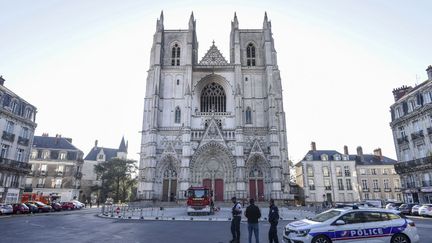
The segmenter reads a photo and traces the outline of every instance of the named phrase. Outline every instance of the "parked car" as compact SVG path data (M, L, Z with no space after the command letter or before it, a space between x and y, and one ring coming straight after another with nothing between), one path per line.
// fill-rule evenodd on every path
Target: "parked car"
M419 215L419 209L421 206L417 204L413 206L411 210L411 215Z
M29 202L25 202L27 203L23 203L29 208L30 213L35 213L39 212L39 211L38 207L34 204Z
M384 208L391 210L399 210L399 207L404 203L400 202L391 202L385 205L387 206Z
M432 216L432 204L423 204L419 209L419 215L422 216Z
M52 207L53 211L61 211L62 209L62 205L58 203L54 202L49 205Z
M24 203L16 203L12 205L13 209L13 213L16 214L23 214L23 213L25 214L30 212L29 206L28 208Z
M399 208L399 212L400 210L402 214L411 214L412 207L416 205L417 204L411 203L407 203L409 204L402 204Z
M61 203L62 209L63 210L74 210L75 208L75 204L72 202L63 202Z
M13 213L13 209L12 205L8 204L0 204L0 215L7 214L11 214Z
M52 207L41 202L37 201L30 201L28 202L32 203L37 206L38 210L38 212L50 212L52 209Z
M76 200L72 200L72 204L73 202L75 204L77 209L80 209L85 207L85 204L80 202L81 201Z

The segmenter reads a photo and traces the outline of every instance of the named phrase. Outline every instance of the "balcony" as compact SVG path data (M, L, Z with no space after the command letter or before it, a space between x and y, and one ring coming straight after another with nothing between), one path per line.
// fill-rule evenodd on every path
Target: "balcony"
M403 136L399 138L397 138L397 143L399 144L408 143L409 141L407 136Z
M29 144L29 139L21 137L20 135L18 138L18 144L25 146L28 146Z
M398 174L402 174L412 172L416 172L420 171L431 170L432 168L432 156L427 156L429 157L425 157L413 160L402 162L397 163L394 165L395 169Z
M406 188L416 188L416 187L415 183L411 182L407 182L409 183L406 183Z
M411 139L414 140L424 138L423 130L421 130L411 133Z
M310 185L309 188L309 190L315 190L315 186L314 185Z
M381 192L381 189L379 188L373 188L373 192Z
M82 177L82 172L77 172L76 174L76 178L79 179L83 178Z
M41 172L40 170L40 176L46 176L47 174L47 172L42 170Z
M324 186L325 190L331 190L331 186L325 186L325 188Z
M369 188L362 188L362 192L369 192L370 191Z
M5 131L3 131L2 139L6 140L10 142L14 142L15 136L15 134Z
M25 188L32 188L32 184L25 184Z
M401 192L402 189L399 187L395 187L395 192Z
M24 162L17 161L9 159L4 158L0 158L0 168L9 169L24 173L30 173L31 171L31 164Z
M38 184L37 183L36 188L43 188L46 186L43 184Z
M63 171L57 171L56 174L57 177L62 177L63 175Z
M385 187L384 192L391 192L392 191L391 188L386 188Z
M63 187L61 185L57 185L57 184L53 187L58 189Z

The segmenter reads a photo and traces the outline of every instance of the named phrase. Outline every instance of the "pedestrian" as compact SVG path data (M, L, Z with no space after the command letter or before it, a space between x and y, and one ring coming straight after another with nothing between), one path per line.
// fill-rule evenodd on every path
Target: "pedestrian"
M253 198L252 197L249 201L249 206L246 208L245 215L248 220L248 235L249 243L252 243L252 232L254 233L255 237L255 243L259 243L259 227L258 220L261 216L261 212L259 208L253 203L255 202Z
M100 205L99 199L96 201L97 204L98 209Z
M268 235L269 239L269 243L279 243L278 238L277 231L277 227L279 219L279 212L277 207L274 202L274 199L270 199L270 204L269 211L268 220L270 224L270 227Z
M233 239L229 242L232 243L239 243L240 241L240 224L242 212L242 208L240 203L238 202L237 201L236 197L232 197L232 199L231 199L234 205L232 209L232 213L231 230L232 235Z

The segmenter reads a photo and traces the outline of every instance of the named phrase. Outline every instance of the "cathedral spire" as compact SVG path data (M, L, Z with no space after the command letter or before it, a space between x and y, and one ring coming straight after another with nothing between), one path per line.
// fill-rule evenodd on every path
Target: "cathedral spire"
M265 14L263 24L263 29L267 29L271 28L270 21L269 23L268 19L266 11Z
M194 29L195 27L195 21L193 11L192 12L190 16L189 23L189 29Z
M234 19L232 23L232 27L235 29L238 29L239 28L239 24L236 13L235 11L234 15Z
M156 29L158 31L163 31L164 27L163 22L164 17L163 15L163 11L162 9L160 16L161 17L157 20L157 24Z

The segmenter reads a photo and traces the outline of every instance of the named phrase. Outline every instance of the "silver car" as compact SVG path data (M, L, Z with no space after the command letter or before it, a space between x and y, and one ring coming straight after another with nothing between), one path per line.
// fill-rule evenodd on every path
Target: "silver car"
M8 204L0 204L0 215L7 214L11 214L13 213L13 209L12 205Z

